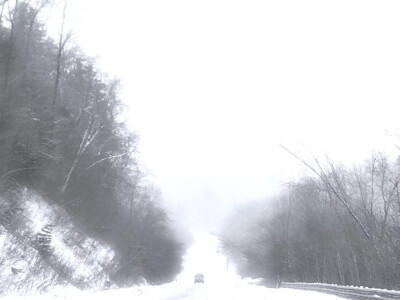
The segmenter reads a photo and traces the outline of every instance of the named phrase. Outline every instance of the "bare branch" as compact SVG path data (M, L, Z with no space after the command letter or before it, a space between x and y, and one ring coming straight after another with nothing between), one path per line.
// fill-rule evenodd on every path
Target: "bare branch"
M122 153L124 154L115 155L106 157L95 162L85 169L86 170L88 170L98 164L106 160L112 159L115 158L121 157L125 155L127 155L127 153Z
M343 189L339 181L336 173L334 168L332 164L330 164L331 170L332 171L337 185L338 185L340 192L339 192L334 188L327 175L324 171L317 158L313 154L312 156L317 165L319 169L319 172L311 165L297 155L292 152L282 145L279 146L281 147L294 157L301 162L306 166L321 179L321 180L345 207L350 214L356 222L361 228L363 232L368 239L372 241L372 237L371 236L362 223L349 204L346 200Z

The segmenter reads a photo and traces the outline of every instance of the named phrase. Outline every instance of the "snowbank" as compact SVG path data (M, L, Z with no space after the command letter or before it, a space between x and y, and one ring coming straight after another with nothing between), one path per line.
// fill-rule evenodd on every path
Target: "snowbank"
M21 295L44 292L60 285L74 285L81 288L89 288L96 289L103 288L108 277L107 270L114 258L115 254L113 250L88 237L78 230L66 212L57 205L51 205L37 194L24 188L11 199L0 198L1 205L0 218L0 277L2 284L0 288L0 295L17 294Z

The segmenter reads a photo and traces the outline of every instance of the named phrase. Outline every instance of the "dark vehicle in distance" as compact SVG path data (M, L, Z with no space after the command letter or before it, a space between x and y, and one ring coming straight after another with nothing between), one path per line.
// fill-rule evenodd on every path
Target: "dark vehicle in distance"
M194 283L204 283L204 275L202 274L196 274L194 278Z

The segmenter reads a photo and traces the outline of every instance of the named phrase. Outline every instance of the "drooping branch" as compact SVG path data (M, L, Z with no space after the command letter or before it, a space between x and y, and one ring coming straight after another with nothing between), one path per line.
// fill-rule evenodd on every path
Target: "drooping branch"
M367 238L372 241L372 237L356 214L350 206L345 197L343 189L339 181L336 171L330 162L330 166L335 182L339 186L339 191L333 186L327 175L323 169L317 158L313 154L312 156L318 167L318 171L311 165L294 153L282 145L279 146L302 163L307 167L315 174L319 177L322 182L335 196L346 209L352 217L360 227L362 231Z

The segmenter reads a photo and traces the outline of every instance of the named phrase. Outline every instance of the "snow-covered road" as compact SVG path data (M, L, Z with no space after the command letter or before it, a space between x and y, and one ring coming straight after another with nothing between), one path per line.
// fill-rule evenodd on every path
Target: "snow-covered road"
M146 300L179 300L183 299L198 300L222 300L227 299L231 300L248 299L256 300L261 299L300 299L315 300L319 299L326 300L340 299L340 298L315 292L302 291L289 289L272 289L257 285L254 280L243 278L237 275L235 268L223 254L221 251L219 240L213 235L205 232L194 232L194 243L188 250L184 260L183 270L172 283L156 286L149 286L145 285L122 289L113 289L104 291L92 292L86 291L84 292L73 289L62 289L54 291L46 295L23 297L22 299L45 300L52 299L79 299L92 300L90 299L103 300L109 299L118 300L131 299ZM194 284L194 275L201 272L205 277L205 284ZM9 300L21 299L20 297L10 296L5 299Z

